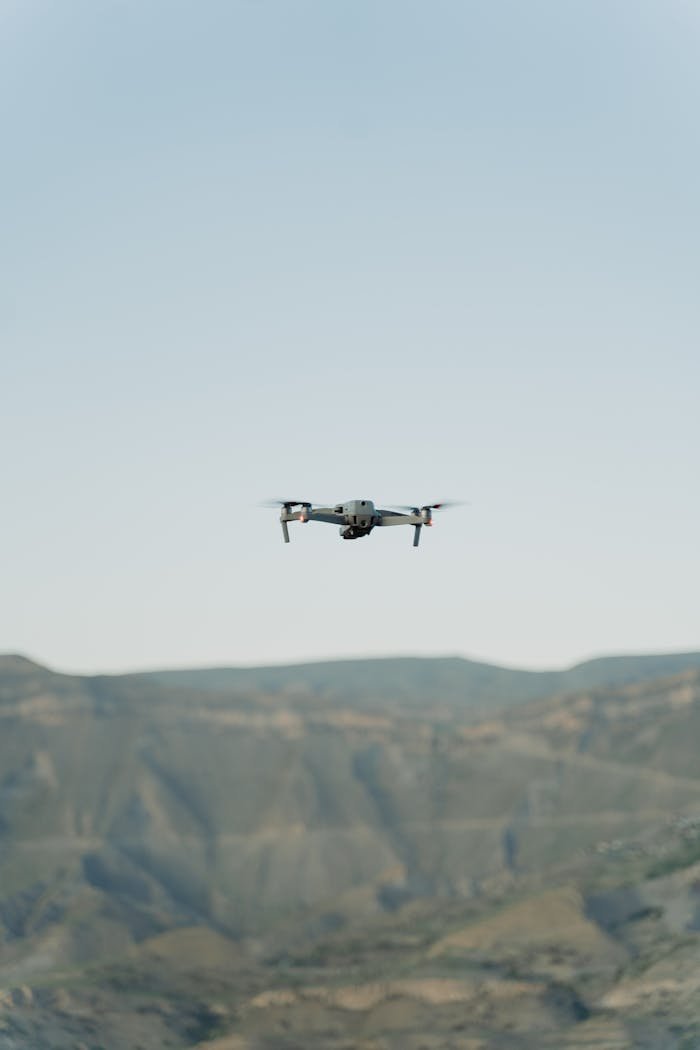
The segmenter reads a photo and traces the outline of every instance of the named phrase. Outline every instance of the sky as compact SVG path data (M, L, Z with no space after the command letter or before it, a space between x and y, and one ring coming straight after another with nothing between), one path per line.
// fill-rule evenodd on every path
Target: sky
M699 577L700 325L700 12L691 0L357 0L0 0L0 492L0 650L20 652L63 670L91 672L219 664L261 664L384 654L459 655L522 667L560 667L595 654L700 649ZM333 526L295 525L286 546L270 498L295 498L324 504L369 497L379 506L453 499L467 504L442 513L414 551L411 529L378 529L367 539L344 543Z

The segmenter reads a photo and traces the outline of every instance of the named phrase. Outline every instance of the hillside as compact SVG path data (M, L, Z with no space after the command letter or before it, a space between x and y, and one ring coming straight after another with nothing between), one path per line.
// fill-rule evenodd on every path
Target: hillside
M696 951L700 769L695 755L700 721L700 670L539 698L465 720L461 701L399 711L394 697L382 708L378 684L370 704L333 701L294 687L273 692L175 687L151 676L78 677L56 674L18 656L0 659L0 987L0 1046L74 1046L94 1015L120 1017L104 1046L189 1046L226 1034L229 1047L454 1045L507 1047L678 1046L695 1031L694 988L663 969L670 951L692 966ZM655 987L679 998L678 1040L662 1024L633 1024Z

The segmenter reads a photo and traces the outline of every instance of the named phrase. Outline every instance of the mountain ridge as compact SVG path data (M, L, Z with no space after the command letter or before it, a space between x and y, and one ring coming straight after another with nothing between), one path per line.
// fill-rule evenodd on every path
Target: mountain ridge
M51 674L72 681L92 682L127 681L208 692L238 693L301 694L331 701L350 701L362 708L392 701L395 705L422 708L432 695L442 706L459 703L466 707L503 706L588 688L614 687L648 679L666 677L700 666L700 651L685 651L597 656L561 669L531 670L478 661L459 656L418 657L396 656L317 661L279 665L199 667L128 672L79 674L56 671L20 653L0 654L0 672L23 676Z
M250 690L275 694L298 692L333 701L352 701L354 706L366 708L393 701L395 710L406 708L422 710L432 698L441 707L459 704L466 708L503 707L548 695L571 692L578 689L615 686L647 679L667 677L682 671L700 667L700 651L682 653L641 654L597 657L564 669L547 671L514 668L457 657L390 657L354 660L326 661L293 665L250 668L213 668L137 673L135 679L218 692Z

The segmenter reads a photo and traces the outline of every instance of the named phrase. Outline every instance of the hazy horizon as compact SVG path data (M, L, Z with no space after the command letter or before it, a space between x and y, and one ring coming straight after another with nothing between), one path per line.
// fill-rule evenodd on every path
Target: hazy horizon
M271 668L291 668L321 664L403 660L461 660L471 663L508 670L536 673L566 671L598 660L674 656L682 656L700 652L699 648L684 650L613 651L593 653L557 664L529 665L525 663L517 664L506 661L489 660L470 654L451 652L388 652L384 653L327 655L289 660L271 660L266 663L234 663L223 661L208 663L176 663L115 667L91 666L66 666L53 664L34 653L0 650L0 657L21 657L57 673L80 676L103 675L113 676L174 671L192 671L216 669L253 670Z

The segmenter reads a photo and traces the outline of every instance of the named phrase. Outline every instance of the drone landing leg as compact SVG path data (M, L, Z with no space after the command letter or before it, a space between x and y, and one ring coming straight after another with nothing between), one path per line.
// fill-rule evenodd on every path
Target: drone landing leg
M284 540L285 544L290 542L287 523L284 519L281 522Z
M413 546L418 548L419 544L422 525L414 525L414 533Z

